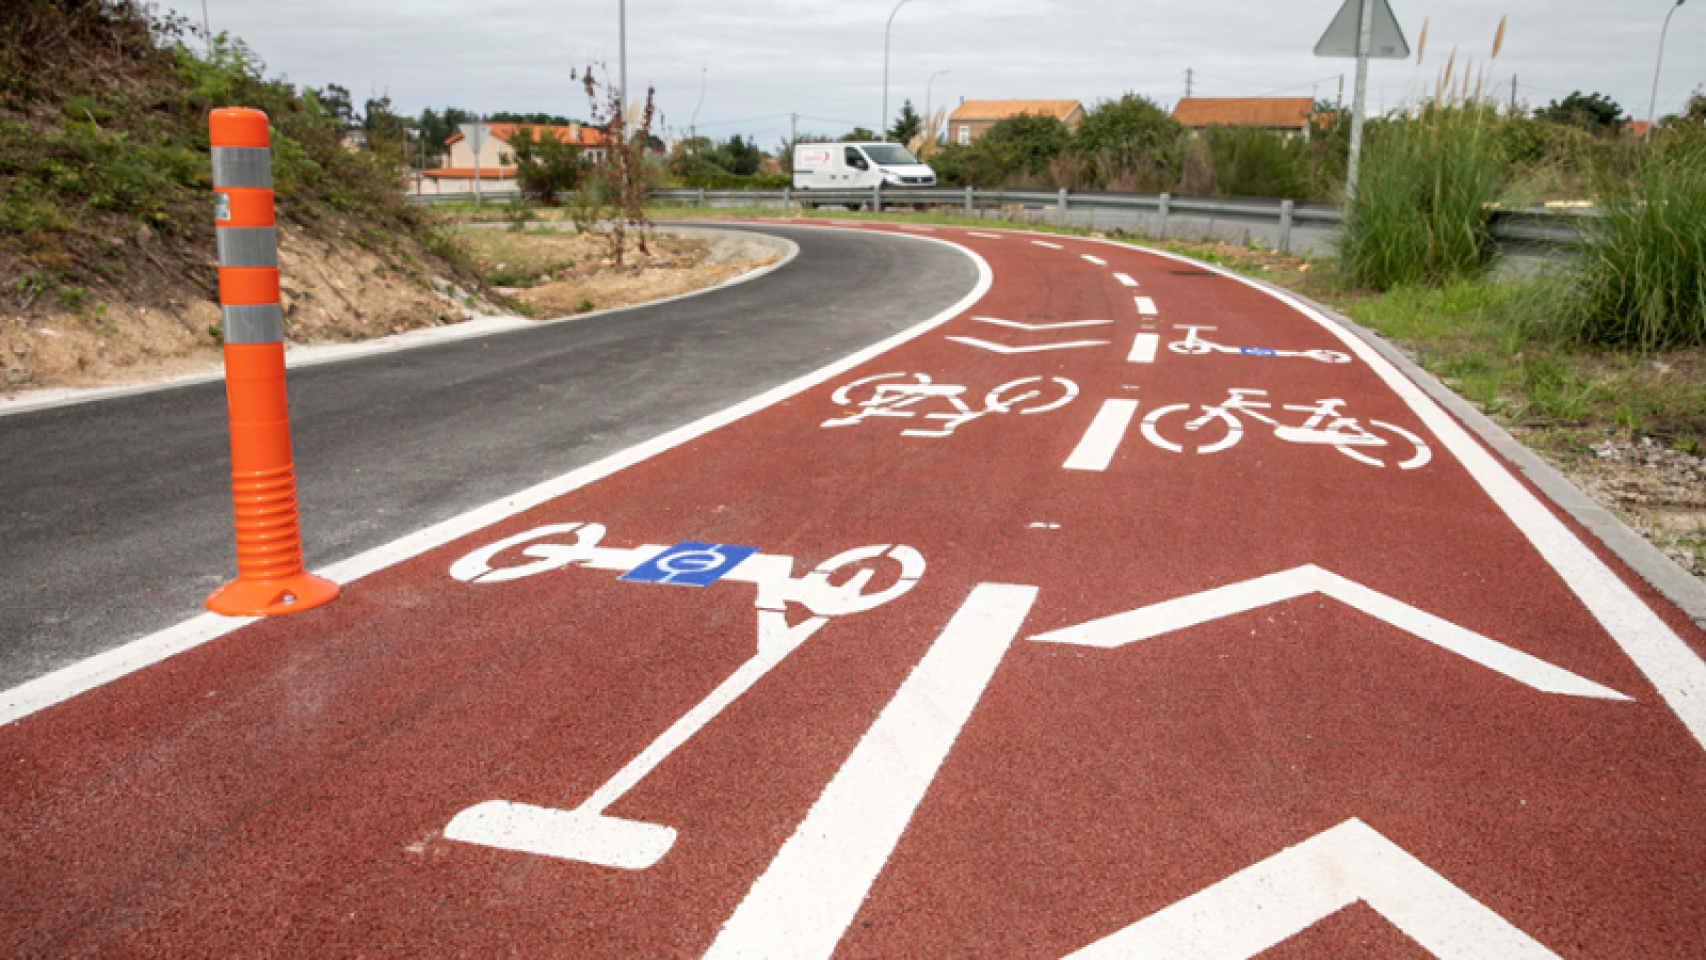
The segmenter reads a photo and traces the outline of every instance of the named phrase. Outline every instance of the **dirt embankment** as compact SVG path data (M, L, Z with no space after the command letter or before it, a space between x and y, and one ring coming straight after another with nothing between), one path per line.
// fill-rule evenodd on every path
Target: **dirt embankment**
M213 291L182 282L157 282L147 271L133 270L134 289L103 290L104 297L48 295L47 303L29 304L27 313L0 319L0 362L4 367L4 394L42 387L84 387L146 382L218 366L221 316ZM480 301L453 302L450 284L429 271L434 259L406 237L383 257L341 237L317 238L292 225L280 224L279 257L287 340L294 343L346 342L463 320ZM157 241L146 226L140 226L128 240L126 256L146 259ZM209 249L206 269L210 275L217 267Z

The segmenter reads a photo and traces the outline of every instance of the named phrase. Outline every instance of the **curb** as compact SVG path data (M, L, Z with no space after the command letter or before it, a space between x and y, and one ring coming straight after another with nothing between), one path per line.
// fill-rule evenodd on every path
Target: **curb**
M777 262L743 273L712 286L646 302L535 321L524 317L499 315L483 316L444 326L423 328L349 344L286 344L286 370L356 359L387 353L534 328L564 322L591 319L625 311L664 304L717 291L764 276L789 264L800 253L797 245L787 239L747 230L723 230L709 227L660 225L661 229L678 236L711 239L721 236L748 240L782 254ZM199 384L224 381L224 370L183 375L152 383L88 388L69 395L58 395L40 399L0 400L0 418L79 404L130 397Z

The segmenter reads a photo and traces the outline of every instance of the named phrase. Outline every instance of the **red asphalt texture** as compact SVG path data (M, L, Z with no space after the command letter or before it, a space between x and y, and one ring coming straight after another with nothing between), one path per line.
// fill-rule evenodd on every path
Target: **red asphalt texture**
M559 499L351 584L332 606L255 624L1 729L0 952L7 956L485 956L692 957L701 954L970 590L981 582L1037 585L1038 601L836 953L838 957L1061 957L1354 816L1563 958L1701 958L1706 944L1706 756L1658 694L1469 474L1364 363L1160 352L1152 366L1126 362L1133 336L1149 322L1167 344L1198 322L1218 344L1345 350L1326 330L1261 291L1137 249L1052 237L1064 250L936 228L988 260L995 283L969 313L831 381ZM709 540L795 556L797 573L860 544L908 543L930 563L916 589L885 606L833 620L608 811L678 829L676 847L654 868L632 872L451 842L440 833L457 811L489 799L573 808L753 653L754 587L725 580L703 590L617 581L618 573L571 567L503 584L458 583L446 571L470 550L540 525L580 521L606 525L606 547ZM1314 564L1635 698L1621 703L1541 693L1317 594L1111 650L1028 642L1029 636L1305 564ZM1242 443L1212 456L1167 453L1142 438L1138 421L1162 404L1217 404L1231 387L1265 389L1277 405L1343 397L1348 415L1398 424L1430 442L1434 462L1418 470L1375 469L1322 446L1285 443L1248 418ZM1083 392L1053 413L981 417L942 439L901 436L919 422L885 418L828 430L837 385L883 372L924 372L976 399L1022 376L1069 377ZM1268 957L1429 955L1361 903L1267 952ZM1139 411L1107 472L1061 469L1106 398L1138 399ZM1014 345L1105 338L1107 347L1004 356L943 339L949 334ZM1610 558L1606 559L1700 653L1706 640L1688 620ZM973 315L1037 323L1105 317L1113 325L1031 333L972 321ZM1132 295L1154 297L1161 316L1140 319Z

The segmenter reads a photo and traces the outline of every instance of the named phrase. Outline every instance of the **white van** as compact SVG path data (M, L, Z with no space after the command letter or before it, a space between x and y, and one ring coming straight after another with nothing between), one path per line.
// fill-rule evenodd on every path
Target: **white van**
M904 147L897 144L874 142L848 143L803 143L795 145L793 161L793 187L797 190L828 190L869 189L880 183L886 187L934 187L936 183L935 171L922 163Z

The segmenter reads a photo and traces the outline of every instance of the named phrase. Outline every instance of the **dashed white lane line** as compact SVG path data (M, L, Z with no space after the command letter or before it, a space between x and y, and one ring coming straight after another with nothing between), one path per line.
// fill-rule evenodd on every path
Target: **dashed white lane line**
M1114 278L1121 284L1128 287L1134 287L1138 286L1138 282L1128 275L1124 273L1114 273Z
M1128 356L1128 362L1137 363L1154 363L1159 344L1159 335L1155 333L1138 333L1135 338L1132 350Z
M1032 243L1036 245L1051 249L1058 250L1064 249L1061 245L1039 240L1033 240Z
M1110 399L1105 401L1082 438L1063 465L1068 470L1101 472L1106 470L1120 445L1138 408L1138 401L1130 399Z
M935 228L931 227L905 224L897 224L898 229L928 232L934 232Z
M968 231L968 235L988 239L1003 239L1000 235L972 231Z
M1080 256L1086 261L1098 266L1105 266L1107 265L1106 261L1097 257L1086 254Z
M1134 302L1140 315L1149 316L1153 316L1157 314L1157 309L1154 300L1149 297L1135 297Z

